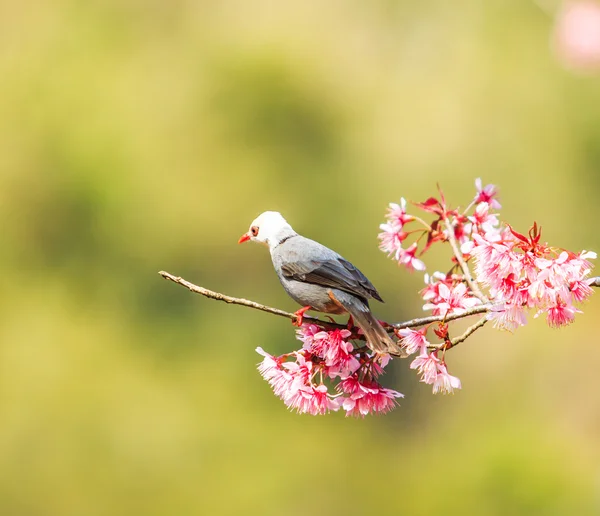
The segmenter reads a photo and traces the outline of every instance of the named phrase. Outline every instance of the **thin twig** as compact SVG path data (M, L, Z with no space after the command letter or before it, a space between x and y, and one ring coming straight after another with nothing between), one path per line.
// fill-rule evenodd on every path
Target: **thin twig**
M477 284L473 279L469 268L463 257L463 255L458 246L454 230L454 225L450 223L448 218L445 214L444 221L448 229L448 240L451 246L455 256L463 272L466 281L473 294L484 303L489 303L489 299L482 293Z
M427 347L433 351L446 351L458 345L466 340L474 333L488 322L488 317L482 317L481 319L471 326L468 327L463 334L456 337L440 344L431 344Z
M293 320L298 320L295 314L242 298L237 298L213 291L194 284L182 278L161 270L159 274L164 278L185 287L195 293L200 294L210 299L219 300L231 304L235 304L252 308ZM492 305L488 303L472 308L460 314L430 316L412 319L407 321L394 323L386 327L387 332L392 332L397 329L418 327L441 321L448 322L478 314L486 313L491 310ZM461 335L441 345L432 345L430 349L448 350L464 341L472 334L487 323L488 319L484 317L471 326ZM347 329L347 326L305 315L304 319L325 329ZM593 287L600 287L600 276L588 279L588 284ZM356 335L352 337L364 341L364 335Z
M225 302L229 304L235 304L252 308L283 317L289 318L293 321L297 321L297 315L275 308L242 298L237 298L213 291L194 284L180 277L176 276L164 271L158 272L162 277L185 287L195 293L200 294L208 298ZM321 320L312 316L304 315L304 319L325 328L340 329L348 328L344 325Z
M436 349L445 351L454 347L459 344L463 342L471 335L480 328L484 326L488 321L487 317L482 317L479 321L466 329L464 333L459 336L452 339L448 342L442 344L438 346L432 346Z
M393 323L392 326L397 329L408 328L423 326L431 323L444 321L447 322L490 311L492 305L488 304L477 306L459 314L442 315L417 318L403 322Z

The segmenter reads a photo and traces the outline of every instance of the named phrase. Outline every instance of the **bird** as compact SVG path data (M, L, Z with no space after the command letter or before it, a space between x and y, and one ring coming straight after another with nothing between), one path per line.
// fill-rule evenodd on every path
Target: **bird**
M369 306L369 299L383 300L374 286L360 270L336 252L321 244L298 234L278 211L266 211L257 217L251 224L249 230L240 237L238 243L253 241L268 246L276 273L287 294L303 307L294 313L296 317L294 324L298 327L302 326L304 313L309 310L330 314L341 314L347 312L350 316L349 325L354 322L362 329L368 347L377 354L404 355L398 343L394 341L372 313Z

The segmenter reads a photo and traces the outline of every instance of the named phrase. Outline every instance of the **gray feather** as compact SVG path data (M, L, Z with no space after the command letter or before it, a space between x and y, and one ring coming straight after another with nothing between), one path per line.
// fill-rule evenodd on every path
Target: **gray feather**
M371 349L379 353L390 353L402 356L401 348L392 339L370 311L368 299L372 298L382 301L380 295L368 279L354 266L337 253L317 242L295 234L271 249L273 265L284 288L291 298L303 306L310 306L317 311L336 314L348 312L363 331L368 345Z
M317 242L298 235L288 239L273 250L273 259L275 264L275 253L286 258L280 262L281 272L286 278L299 281L342 290L360 297L366 301L371 298L384 302L376 289L361 271L337 253Z

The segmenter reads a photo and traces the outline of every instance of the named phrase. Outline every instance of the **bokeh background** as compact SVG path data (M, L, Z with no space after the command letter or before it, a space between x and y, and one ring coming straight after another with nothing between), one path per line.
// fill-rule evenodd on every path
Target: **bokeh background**
M555 332L536 319L513 335L485 328L448 355L450 371L461 378L464 389L453 396L433 396L403 360L393 366L384 383L407 394L400 408L385 417L301 416L288 412L255 370L257 345L278 354L297 346L289 320L204 299L157 276L161 268L212 289L291 310L297 309L278 284L265 248L235 244L256 214L268 209L281 211L298 231L327 244L361 267L388 302L375 308L383 320L402 320L420 315L422 275L401 270L378 250L376 236L388 201L426 199L440 182L451 202L465 206L473 197L475 177L501 186L502 218L523 231L536 219L549 243L566 248L599 250L600 80L593 68L574 66L555 48L558 3L520 0L327 1L71 0L0 2L0 314L0 514L8 516L254 514L272 515L371 514L600 514L600 421L598 324L600 299L592 299L573 326Z

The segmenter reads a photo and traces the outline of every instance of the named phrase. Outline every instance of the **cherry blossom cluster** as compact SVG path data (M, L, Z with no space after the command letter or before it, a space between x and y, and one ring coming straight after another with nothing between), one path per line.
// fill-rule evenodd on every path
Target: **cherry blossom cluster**
M383 387L376 380L390 360L389 355L374 355L364 348L355 348L350 340L353 335L350 330L339 330L325 331L315 325L303 324L297 331L297 338L304 343L301 350L279 356L273 356L258 347L256 351L264 357L257 369L270 385L275 393L289 408L298 412L316 415L342 410L349 416L363 417L368 414L390 412L397 404L397 399L404 396L400 393Z
M596 258L596 253L584 251L576 254L569 251L555 249L540 242L540 231L535 224L527 236L521 234L511 229L503 234L484 235L474 234L473 240L463 245L461 249L464 254L474 258L477 281L489 289L489 297L494 305L487 317L499 328L513 330L526 323L526 315L529 309L537 310L535 316L545 314L547 323L552 327L557 328L571 323L579 310L575 305L584 301L592 294L592 289L586 280L593 267L588 259Z
M465 210L449 208L442 193L414 206L434 216L433 222L429 223L418 217L407 213L405 200L389 205L385 223L380 226L380 249L409 270L425 271L426 267L421 258L435 242L450 243L453 249L452 263L447 273L437 272L425 276L426 287L421 291L425 310L431 310L432 316L440 316L441 320L417 331L408 329L396 332L408 354L419 353L410 366L421 374L421 381L433 385L434 392L449 392L460 387L460 380L448 374L444 360L445 352L456 344L450 338L446 318L467 315L477 307L484 308L486 319L493 321L496 327L512 331L526 323L528 310L535 310L535 317L544 314L549 325L556 328L571 323L579 310L576 306L587 299L592 292L588 277L592 269L590 259L596 258L596 253L584 251L577 253L552 247L541 241L541 229L534 223L527 235L516 232L510 225L500 223L497 211L501 208L494 185L482 186L481 179L476 179L476 196ZM443 341L439 344L432 344L425 338L430 328ZM416 234L416 241L406 246L406 241ZM474 279L469 267L474 264Z
M579 310L574 305L586 300L593 291L586 280L592 269L590 259L596 258L596 253L584 251L577 253L551 247L541 241L541 230L535 223L526 236L507 225L500 224L496 210L501 208L497 198L497 189L491 184L484 188L478 178L476 196L464 212L447 208L442 194L440 200L433 198L416 205L422 209L437 215L437 219L429 225L421 221L425 228L416 231L423 237L428 236L420 254L427 251L432 243L454 240L460 247L460 256L453 258L453 266L447 274L436 272L430 276L426 275L426 287L420 292L426 303L423 309L432 311L432 315L457 315L485 302L492 305L488 318L494 321L497 327L512 330L526 323L526 312L530 309L537 310L536 315L545 314L550 327L559 327L571 323ZM382 232L379 236L383 250L411 269L424 270L424 263L416 257L417 241L404 250L401 245L410 233L405 230L406 223L421 220L406 213L406 203L403 199L400 204L390 204L387 223L381 225ZM467 264L474 261L475 287L466 280L467 271L460 269L460 258ZM487 295L482 294L480 288L487 289Z
M461 381L449 373L446 361L447 352L490 320L498 328L512 331L526 323L528 311L535 311L535 316L544 315L548 324L555 328L572 323L581 303L592 294L590 274L595 253L584 251L577 253L552 247L541 241L541 230L535 222L526 235L501 222L497 211L501 209L495 185L484 186L477 178L475 196L465 209L450 209L442 193L414 205L434 219L430 222L407 212L407 202L391 203L379 233L380 249L399 264L413 271L426 271L423 255L436 243L448 243L453 250L448 271L425 274L425 285L420 294L424 302L424 310L431 311L431 317L391 328L406 356L413 356L410 368L416 370L422 382L432 386L433 393L450 393L461 388ZM301 349L275 357L257 348L263 359L257 369L289 409L314 415L343 410L347 416L363 417L369 414L386 413L396 407L402 394L382 386L378 381L392 357L373 353L367 347L352 343L361 339L360 330L349 325L347 329L326 330L319 326L305 323L297 330L297 337L303 344ZM482 313L479 322L467 329L463 335L451 338L449 325L453 320Z
M461 389L461 383L459 379L449 374L447 368L444 358L445 354L442 345L430 352L429 349L433 347L426 337L428 327L419 330L407 329L397 330L397 334L401 339L404 350L409 356L418 352L418 356L410 363L410 369L416 369L421 376L421 382L433 385L433 393L452 393L454 389ZM441 324L441 327L435 330L436 333L440 338L447 337L447 327ZM442 358L439 357L441 351Z

